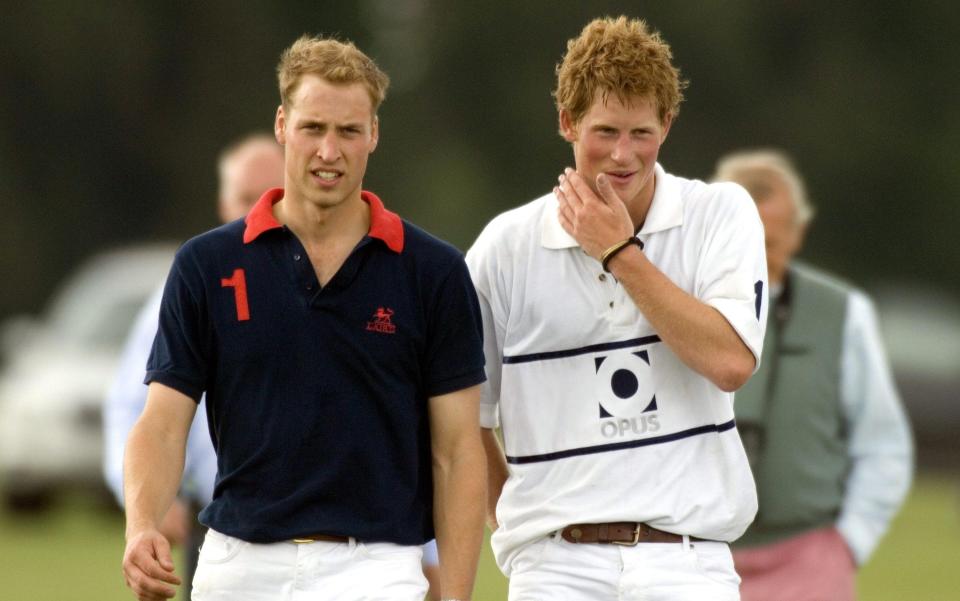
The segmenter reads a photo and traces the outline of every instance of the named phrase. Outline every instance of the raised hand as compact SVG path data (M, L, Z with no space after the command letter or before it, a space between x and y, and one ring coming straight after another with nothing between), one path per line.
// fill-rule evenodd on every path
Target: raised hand
M597 176L595 193L581 175L569 167L559 178L559 185L553 189L559 202L558 213L560 222L565 231L572 236L591 257L600 260L601 254L613 245L626 239L634 234L634 227L626 206L613 189L608 177L602 173Z

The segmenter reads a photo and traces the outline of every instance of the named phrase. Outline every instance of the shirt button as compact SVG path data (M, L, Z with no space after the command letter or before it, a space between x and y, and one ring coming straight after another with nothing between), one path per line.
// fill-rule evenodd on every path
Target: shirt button
M609 307L612 308L614 307L614 302L612 301L609 302Z
M311 291L313 288L312 284L308 284L307 286L306 284L306 290Z
M598 277L599 281L603 282L607 281L605 280L607 279L605 274L601 273Z
M295 261L300 261L301 259L301 255L299 254L294 254L293 257Z

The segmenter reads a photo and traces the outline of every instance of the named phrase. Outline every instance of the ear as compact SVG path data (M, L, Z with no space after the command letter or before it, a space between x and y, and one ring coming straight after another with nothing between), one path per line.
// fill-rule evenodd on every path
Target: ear
M372 122L371 137L371 141L369 151L370 154L372 154L376 148L378 144L379 136L379 118L375 115Z
M672 124L673 118L673 114L668 112L665 116L662 123L663 132L662 133L661 144L663 144L666 140Z
M285 116L282 103L278 107L275 119L275 126L274 131L277 142L281 145L285 145Z
M572 143L578 140L577 124L573 122L572 117L567 109L560 109L559 114L559 130L563 138L567 141Z

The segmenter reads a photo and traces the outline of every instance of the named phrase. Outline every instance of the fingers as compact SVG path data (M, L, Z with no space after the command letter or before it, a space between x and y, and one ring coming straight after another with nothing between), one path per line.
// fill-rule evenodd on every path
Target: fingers
M596 196L581 175L572 169L567 167L563 172L558 179L560 193L566 201L578 209L584 205L596 199Z
M175 581L169 580L168 581L178 585L180 582L173 572L175 568L173 561L170 545L166 537L161 537L154 539L154 554L160 566L175 579Z
M580 173L570 168L566 168L561 176L561 187L568 197L572 198L575 197L580 204L586 204L598 200L597 194L592 190Z
M579 240L577 233L586 215L595 212L598 208L603 212L605 208L602 201L598 201L596 196L583 179L576 171L567 167L558 178L558 185L554 187L553 191L558 201L558 218L563 229L574 238Z
M181 580L174 572L174 566L168 542L159 532L154 532L131 539L127 546L123 563L123 572L127 584L141 601L157 601L174 597L177 591L170 585L181 585Z
M166 599L173 598L176 594L176 590L172 587L149 577L144 571L140 570L138 566L126 566L124 572L126 583L127 585L141 601L160 601Z
M577 192L570 181L567 172L576 173L568 169L558 177L558 186L554 187L554 192L558 199L561 205L569 205L573 208L578 209L584 205L583 200Z
M604 172L597 175L596 180L597 190L601 197L607 204L612 205L620 204L621 200L615 192L608 176Z
M574 194L568 194L571 190L564 175L561 175L559 179L559 185L554 187L553 191L558 201L558 220L565 231L570 235L575 237L575 223L577 219L576 212L584 207L582 201ZM577 209L573 209L576 202Z

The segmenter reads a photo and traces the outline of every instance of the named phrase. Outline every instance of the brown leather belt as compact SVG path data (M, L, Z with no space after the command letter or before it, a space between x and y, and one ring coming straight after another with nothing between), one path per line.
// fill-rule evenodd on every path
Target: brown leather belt
M576 544L587 543L614 544L632 546L641 543L679 543L683 541L683 536L654 528L644 523L628 522L618 522L614 523L590 524L575 524L565 527L561 532L561 536L565 541ZM690 541L706 542L706 539L689 536Z
M292 539L292 543L302 544L306 544L320 541L325 542L331 542L344 543L349 542L350 537L341 535L319 534L312 534L308 535L305 535Z

